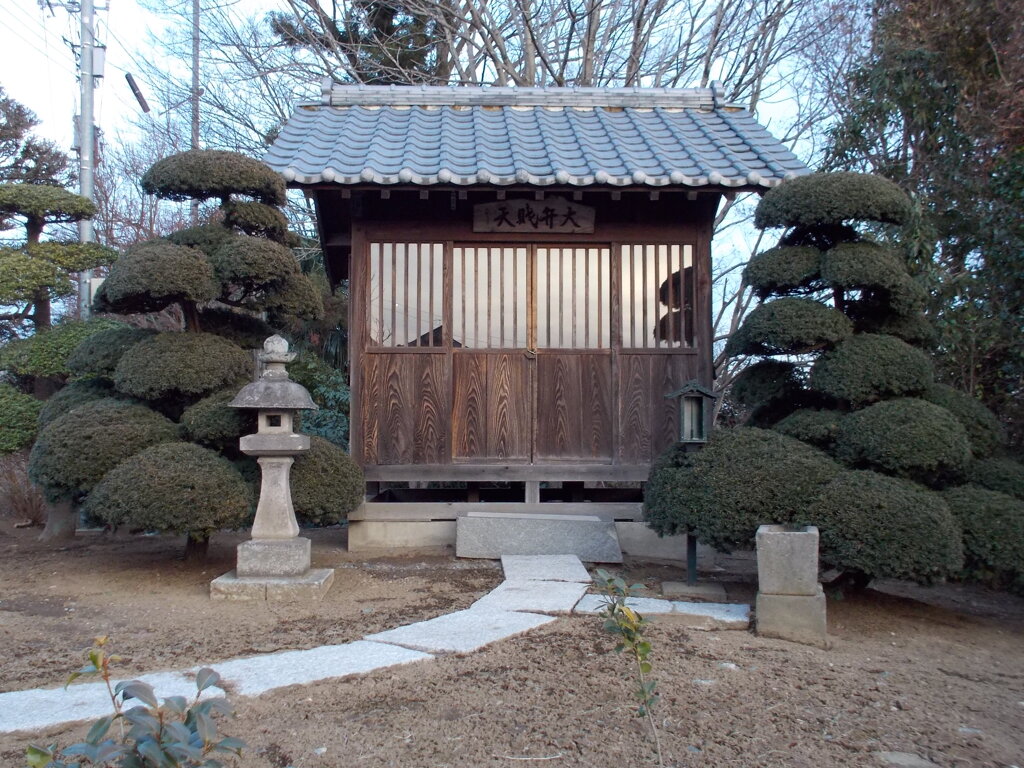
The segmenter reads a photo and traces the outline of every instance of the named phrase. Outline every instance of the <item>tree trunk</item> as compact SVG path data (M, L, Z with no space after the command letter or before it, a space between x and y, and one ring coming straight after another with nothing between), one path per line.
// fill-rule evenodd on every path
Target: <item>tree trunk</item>
M70 499L57 502L47 504L47 519L44 529L39 538L43 541L61 541L73 539L77 528L78 520L78 513Z
M187 536L186 547L184 557L186 562L202 562L206 560L209 544L209 536L194 537L192 533Z

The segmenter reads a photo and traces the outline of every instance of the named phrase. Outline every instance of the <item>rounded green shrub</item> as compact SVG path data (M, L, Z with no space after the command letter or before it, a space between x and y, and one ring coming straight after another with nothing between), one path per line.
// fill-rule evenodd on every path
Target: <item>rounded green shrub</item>
M835 456L855 468L869 468L939 488L962 481L971 457L967 435L962 425L945 409L920 399L902 398L878 403L850 414L843 420L836 441Z
M323 314L324 310L321 292L311 279L297 270L285 278L281 284L253 304L254 308L263 308L269 313L272 322L282 323L285 318L294 317L310 320L319 319Z
M757 526L767 523L788 523L802 511L807 501L841 470L840 466L820 451L799 441L771 431L747 427L715 431L705 446L693 459L692 468L679 468L685 475L680 479L687 504L679 513L683 522L694 530L698 540L722 550L753 545ZM663 531L670 526L663 522Z
M662 536L668 536L685 533L695 524L694 508L693 461L697 452L687 451L683 444L676 443L663 452L652 464L648 480L644 486L644 516L648 526Z
M894 396L920 393L933 384L934 371L931 359L923 352L892 336L869 334L855 334L818 358L812 367L809 379L809 388L857 406Z
M220 450L229 448L237 449L240 436L256 432L256 419L254 411L232 408L228 406L244 383L229 387L206 397L186 409L182 414L181 423L189 440Z
M958 525L940 496L911 482L869 471L847 471L838 474L811 499L800 516L800 522L817 526L819 530L821 559L824 564L845 571L859 572L873 578L911 579L924 582L954 574L962 567L962 546Z
M246 195L267 204L280 206L285 204L285 184L281 176L259 161L234 152L214 150L190 150L158 160L142 177L142 187L145 192L166 199L180 201L219 198L225 202L234 194Z
M38 418L38 428L42 428L66 413L79 406L89 402L108 399L123 399L122 395L114 390L111 382L100 379L82 379L70 383L59 390L44 403Z
M744 279L761 299L773 294L786 293L807 287L819 277L821 252L812 247L796 247L778 246L755 255L747 265L744 271Z
M30 445L36 436L38 417L44 403L31 395L23 394L8 384L0 383L0 455L16 452Z
M894 183L880 176L850 172L805 174L784 182L766 192L755 211L755 226L760 229L772 227L810 227L839 224L850 221L871 221L895 224L904 224L910 213L910 201L904 192Z
M220 247L237 236L234 232L218 224L204 224L176 231L168 235L166 239L177 245L191 247L203 252L206 256L211 256Z
M908 277L907 268L897 253L891 249L868 241L840 244L824 253L821 258L821 275L823 280L834 287L848 289L859 289L888 288L898 285Z
M155 330L122 326L98 332L88 337L76 346L68 358L68 365L71 372L79 376L91 375L111 378L118 362L126 351L137 343L154 335Z
M923 311L928 301L928 294L922 283L909 275L907 275L897 283L885 290L888 297L888 305L896 315L909 316Z
M251 488L231 463L210 450L191 443L166 443L147 448L122 462L99 482L86 499L84 511L111 525L189 535L196 539L204 539L220 529L240 527L249 519L253 504Z
M30 477L51 501L69 498L88 492L112 469L125 459L152 445L180 440L178 426L168 419L144 406L116 400L99 400L85 403L61 416L41 430L30 455L29 466Z
M846 224L831 224L833 225L797 226L786 231L779 241L779 245L798 247L812 247L822 252L827 251L842 243L857 242L862 239L856 229Z
M772 426L774 430L783 434L827 451L832 449L839 432L840 426L846 414L840 411L827 409L802 408L793 412Z
M326 439L319 437L310 437L310 451L296 458L291 473L291 482L293 502L296 515L300 522L322 525L331 525L343 520L362 503L365 492L365 483L362 471L346 452Z
M156 400L167 397L200 397L251 374L251 355L230 341L208 333L164 332L140 342L126 351L115 369L113 378L116 390L144 400Z
M277 242L247 235L238 235L224 243L209 257L219 282L247 295L260 291L276 288L298 271L297 261L290 250Z
M1006 437L1001 424L992 412L988 410L980 400L966 393L944 384L934 384L925 390L921 397L925 400L945 408L964 426L969 439L973 456L978 459L988 457L1001 450L1006 444Z
M220 292L213 269L206 256L195 249L177 245L163 239L154 239L135 245L114 264L104 283L104 303L109 310L120 313L140 313L158 311L173 303L184 302L203 303L216 298Z
M78 345L94 334L111 329L124 327L123 323L103 318L96 318L86 321L66 321L47 329L41 329L31 336L14 340L0 348L0 368L18 376L64 378L70 375L69 358Z
M745 406L751 407L777 399L789 398L802 386L797 377L795 364L772 360L763 360L743 369L734 380L730 388L730 397L735 401Z
M248 235L267 238L283 244L288 232L288 221L282 212L276 207L257 202L230 201L224 208L225 217L224 221L225 227L236 228Z
M51 223L72 222L91 218L96 212L95 205L87 198L73 193L61 187L43 184L19 183L0 183L0 213L21 215L31 219L42 220Z
M969 482L987 489L1012 496L1020 500L1024 500L1024 466L1020 463L1007 458L989 458L975 461L968 466L967 478Z
M205 309L199 312L199 324L203 331L228 339L244 349L261 349L265 340L277 332L273 327L253 314L243 311L237 311L227 308L214 307Z
M860 302L847 302L847 314L853 318L857 332L872 333L893 336L915 346L930 347L934 345L937 339L936 329L923 313L917 312L907 315L900 315L878 308L875 302Z
M942 495L962 529L966 567L969 575L998 585L1017 582L1024 586L1024 513L1024 502L1005 494L972 485L947 489Z
M852 334L852 323L843 313L811 299L799 298L781 298L760 305L747 316L738 330L729 338L725 350L727 356L750 355L798 354L833 346Z

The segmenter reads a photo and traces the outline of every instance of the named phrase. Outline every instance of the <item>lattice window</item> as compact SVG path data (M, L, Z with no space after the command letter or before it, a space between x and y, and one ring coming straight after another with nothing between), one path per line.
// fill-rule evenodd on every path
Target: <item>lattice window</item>
M630 244L622 246L620 275L622 344L624 348L659 348L692 347L694 342L694 274L692 245Z
M529 280L527 251L526 247L481 246L455 246L453 250L453 295L452 299L453 347L482 348L523 348L528 346L528 288Z
M370 277L367 308L369 315L369 345L388 347L441 347L444 339L443 318L443 304L444 284L443 277L444 249L441 243L371 243L369 247Z
M606 247L538 247L536 253L536 343L538 348L596 349L610 347L610 250Z

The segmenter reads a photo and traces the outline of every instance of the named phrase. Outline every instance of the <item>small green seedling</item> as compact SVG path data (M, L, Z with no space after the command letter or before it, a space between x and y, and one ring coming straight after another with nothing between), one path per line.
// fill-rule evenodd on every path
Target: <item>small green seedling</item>
M612 576L602 569L596 570L597 584L605 600L605 605L599 614L604 620L604 629L618 636L619 640L614 650L619 653L626 652L636 664L637 684L635 695L639 702L636 716L646 717L651 727L660 766L664 764L658 731L651 711L659 698L655 681L647 678L653 668L648 658L651 652L651 644L643 637L643 631L649 622L627 604L627 599L643 589L643 584L626 585L623 579Z
M98 637L86 652L87 664L69 676L65 687L79 677L99 675L105 682L114 712L94 722L84 741L59 750L55 743L45 748L32 744L25 753L29 768L80 768L84 765L125 768L223 768L223 764L211 755L228 753L240 755L246 743L236 738L219 736L214 715L231 715L231 706L225 697L200 699L203 691L218 684L221 678L213 669L201 668L196 675L197 692L191 703L183 696L169 696L160 704L151 685L136 680L112 684L110 667L122 658L106 652L108 637ZM117 724L118 738L108 738L109 730ZM142 705L124 708L129 699L136 699Z

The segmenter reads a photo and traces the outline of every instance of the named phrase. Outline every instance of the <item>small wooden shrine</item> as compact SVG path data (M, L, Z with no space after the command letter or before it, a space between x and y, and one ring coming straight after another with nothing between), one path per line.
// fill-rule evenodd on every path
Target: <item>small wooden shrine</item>
M367 504L359 518L439 520L496 503L587 502L626 500L613 514L638 518L637 493L594 486L644 481L652 459L679 437L679 397L668 397L689 382L708 390L712 388L711 243L714 220L723 196L770 187L807 169L744 110L725 103L720 89L600 89L341 86L327 81L322 103L299 106L264 160L315 201L323 249L332 283L348 280L350 295L351 449L380 504ZM417 499L416 513L394 502ZM378 482L393 487L377 497Z

